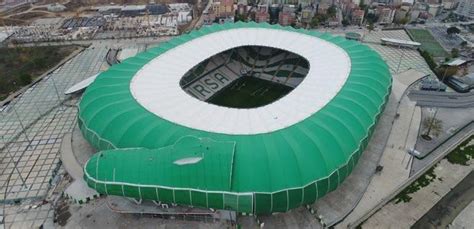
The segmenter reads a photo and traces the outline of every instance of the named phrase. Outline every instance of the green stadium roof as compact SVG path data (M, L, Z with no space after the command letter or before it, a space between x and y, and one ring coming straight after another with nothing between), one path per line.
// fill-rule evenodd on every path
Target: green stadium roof
M84 178L90 186L100 193L210 208L227 209L258 214L285 211L306 204L312 203L334 189L350 174L367 145L374 128L388 98L391 88L391 77L387 65L375 51L359 43L325 33L266 24L248 23L235 23L207 27L175 38L112 67L99 75L86 91L79 106L79 124L84 136L93 146L102 151L93 156L86 165ZM170 53L183 47L188 42L221 32L239 29L249 29L275 31L283 31L314 38L316 42L328 42L344 51L350 59L350 71L335 95L316 111L294 123L265 131L232 134L228 132L197 128L165 118L137 100L131 89L132 79L153 60L166 57ZM307 49L318 47L308 42ZM160 77L160 69L155 69L156 77ZM244 126L248 123L233 123L237 126ZM339 62L332 62L336 68Z

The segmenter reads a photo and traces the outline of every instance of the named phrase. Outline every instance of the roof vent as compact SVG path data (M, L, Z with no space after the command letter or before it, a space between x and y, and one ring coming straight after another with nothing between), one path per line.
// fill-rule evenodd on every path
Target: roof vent
M187 157L189 158L184 158L174 161L173 163L177 165L182 165L195 164L201 161L202 159L202 157Z

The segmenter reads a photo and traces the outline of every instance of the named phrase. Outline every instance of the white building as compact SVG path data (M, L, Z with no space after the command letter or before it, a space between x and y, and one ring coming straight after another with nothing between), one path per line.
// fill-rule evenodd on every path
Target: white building
M61 12L67 9L66 8L64 5L58 3L54 3L52 4L51 4L47 6L47 10L51 12Z
M456 10L455 13L461 16L472 18L474 19L474 1L472 0L460 0L460 1Z

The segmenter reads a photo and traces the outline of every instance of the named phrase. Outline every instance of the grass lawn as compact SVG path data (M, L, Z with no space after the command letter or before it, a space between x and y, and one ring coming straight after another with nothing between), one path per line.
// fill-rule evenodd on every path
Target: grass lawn
M222 106L237 108L253 108L262 106L273 102L289 93L293 88L284 85L253 77L246 76L238 79L233 82L228 86L212 97L207 101L210 103Z
M49 69L53 67L64 58L71 54L74 50L78 49L78 46L47 46L43 47L27 47L5 48L0 48L0 101L6 98L11 93L32 82L37 77Z
M473 141L474 143L474 136L472 136L466 140L458 146L450 153L447 156L448 161L451 163L456 164L463 165L467 166L470 159L474 158L474 146Z
M414 41L421 43L421 49L427 51L432 55L435 57L445 57L449 55L431 34L430 32L424 29L407 29L409 34Z
M460 144L452 151L446 156L447 160L451 163L456 164L467 166L469 161L474 157L474 144L472 143L474 140L474 136L472 136ZM434 173L434 168L437 166L435 165L419 178L402 191L394 198L396 203L404 202L408 202L413 198L409 195L416 192L422 188L430 184L437 177Z

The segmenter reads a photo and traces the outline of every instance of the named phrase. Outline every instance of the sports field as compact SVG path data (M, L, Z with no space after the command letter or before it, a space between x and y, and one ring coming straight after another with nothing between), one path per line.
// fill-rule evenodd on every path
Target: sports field
M248 76L246 77L242 77L236 80L217 94L212 97L207 101L210 103L222 106L237 108L253 108L262 106L271 103L289 93L293 88L280 84L275 83L257 78Z
M449 55L443 48L436 39L432 36L430 32L424 29L407 29L408 32L412 39L422 44L420 49L427 51L432 55L435 57L445 57Z

